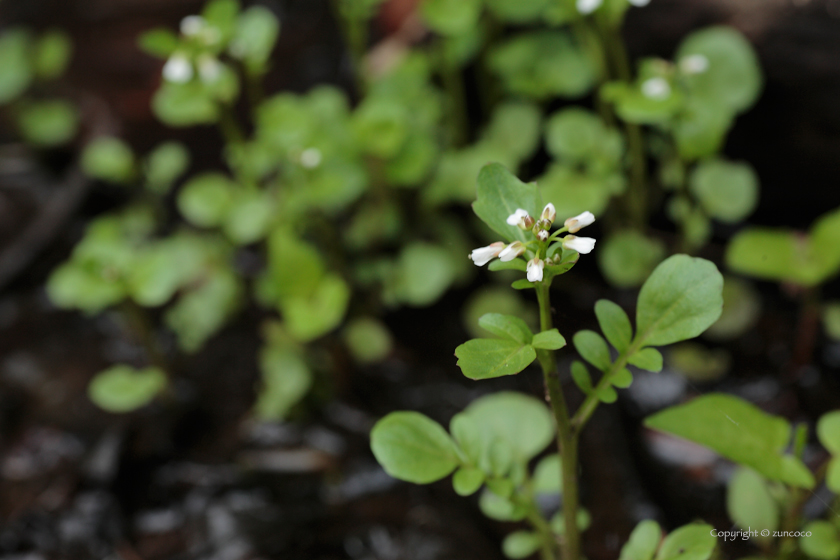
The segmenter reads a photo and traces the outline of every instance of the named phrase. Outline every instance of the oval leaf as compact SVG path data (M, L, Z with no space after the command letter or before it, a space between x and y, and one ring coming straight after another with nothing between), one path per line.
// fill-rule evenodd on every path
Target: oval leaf
M519 373L536 359L536 353L533 347L512 340L490 339L473 339L457 347L455 353L458 359L457 363L466 377L476 380L481 379L486 379Z

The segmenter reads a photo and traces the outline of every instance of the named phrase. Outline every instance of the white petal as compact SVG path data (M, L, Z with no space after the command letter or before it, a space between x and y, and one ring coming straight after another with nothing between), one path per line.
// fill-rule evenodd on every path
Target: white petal
M322 152L317 148L312 147L304 150L300 155L300 162L302 166L308 169L312 169L318 167L322 160Z
M528 212L523 209L518 209L507 218L506 223L510 225L515 226L519 224L524 218L528 216Z
M183 18L180 23L180 29L181 33L187 36L193 36L198 34L205 26L205 21L203 17L196 15L191 15Z
M191 63L187 57L179 54L175 54L169 58L163 67L162 73L164 78L168 81L175 83L185 83L190 81L193 76L193 68Z
M469 257L473 261L476 266L483 266L498 255L504 246L504 244L500 242L484 247L478 248L473 250Z
M514 259L524 252L524 245L520 242L513 242L502 250L499 254L499 259L504 262L508 262Z
M544 208L541 215L541 219L547 220L553 223L556 217L556 209L552 203L548 203Z
M544 262L537 258L536 258L529 261L527 265L526 274L527 280L531 282L538 282L542 281L543 277Z
M658 100L663 100L668 98L671 93L671 86L664 78L658 77L651 78L642 83L641 88L643 95L651 99Z
M584 15L587 15L593 12L603 4L603 0L577 0L576 5L578 12Z
M594 215L590 211L586 211L576 216L568 219L564 222L564 226L568 229L569 232L574 233L585 227L594 223L595 219Z
M584 237L578 237L571 235L565 237L562 244L564 248L570 249L582 254L589 254L594 248L596 241L594 238Z

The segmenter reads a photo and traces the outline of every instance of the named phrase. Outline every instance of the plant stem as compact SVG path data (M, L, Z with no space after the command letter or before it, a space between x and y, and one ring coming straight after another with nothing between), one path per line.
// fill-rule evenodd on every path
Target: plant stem
M579 560L581 551L580 535L577 524L577 514L579 502L577 468L578 432L573 429L559 378L556 371L556 362L553 352L548 350L537 350L537 356L543 371L545 386L558 428L557 444L562 467L563 509L565 532L562 543L563 560ZM540 310L540 322L541 332L552 329L551 308L549 294L549 287L547 283L538 283L536 291Z
M583 427L592 415L600 402L599 395L600 391L609 385L614 375L623 369L627 364L628 357L633 355L641 346L641 342L634 342L626 351L621 353L618 358L610 367L600 380L593 390L586 398L571 420L572 427L575 431L579 432Z
M540 554L541 560L555 560L555 545L550 526L542 516L536 507L532 507L528 513L528 519L539 534L541 541Z
M792 379L797 379L802 373L803 368L811 363L816 340L819 331L820 311L820 290L819 286L805 288L801 299L798 322L796 330L797 334L789 374Z

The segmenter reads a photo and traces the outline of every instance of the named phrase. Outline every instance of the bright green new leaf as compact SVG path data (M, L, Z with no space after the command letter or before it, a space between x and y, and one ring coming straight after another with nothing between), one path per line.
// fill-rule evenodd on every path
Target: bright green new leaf
M539 549L542 543L541 539L538 533L530 531L516 531L506 536L502 544L502 550L506 557L513 559L523 559L531 556Z
M509 339L522 344L530 344L533 337L533 335L526 323L518 317L496 313L488 313L479 318L479 326L488 331L500 337Z
M614 388L610 386L606 386L599 390L597 394L600 401L604 403L609 404L616 402L618 397L617 393Z
M660 352L654 348L644 348L630 356L627 363L648 371L657 372L661 371L663 367L663 358Z
M292 349L273 344L267 344L260 350L259 359L259 365L262 376L254 411L259 418L265 420L279 420L284 418L292 407L304 397L312 385L312 374L308 366L298 353Z
M61 30L52 30L43 34L38 40L34 46L33 59L32 63L35 74L44 79L54 79L61 75L65 70L70 60L72 53L72 43L70 37Z
M595 313L602 331L609 342L620 352L626 351L630 344L632 337L632 329L630 321L627 315L620 306L611 301L602 299L597 301L595 305Z
M536 359L536 352L532 346L511 340L497 339L473 339L457 347L455 353L458 359L457 364L467 378L478 380L516 374L523 370Z
M644 284L638 298L636 323L637 329L636 338L645 345L658 346L696 337L717 320L721 313L723 303L722 296L723 279L714 264L709 261L684 255L674 255L659 265Z
M280 32L280 23L276 16L268 9L262 6L257 5L249 8L240 14L236 22L236 27L229 48L231 55L245 62L248 69L251 73L260 73L267 70L266 65L274 47Z
M619 560L651 560L658 548L662 537L662 529L656 521L652 520L645 520L636 525L626 544L622 547Z
M711 533L715 530L711 525L701 524L691 524L682 527L670 533L663 541L656 556L656 560L706 560L711 557L716 545L716 539Z
M46 290L51 301L59 307L67 309L79 309L91 314L99 312L123 300L126 296L126 286L118 279L114 279L103 275L102 271L71 261L60 266L54 270L47 281Z
M614 104L616 113L625 121L630 123L662 125L670 121L682 107L685 97L662 77L657 76L648 79L665 81L664 94L660 96L647 95L644 91L647 80L641 79L635 84L629 84L625 82L612 82L604 84L600 90L601 97L606 101Z
M267 249L268 261L267 282L270 286L272 299L277 300L293 297L307 297L314 293L316 287L325 273L325 266L319 252L314 246L295 237L287 231L278 229L269 236Z
M621 288L627 288L639 286L645 281L654 269L662 260L666 254L664 244L657 239L648 237L641 233L634 230L623 230L616 233L603 242L603 246L597 251L598 263L599 267L606 278L611 284Z
M188 83L180 84L165 81L153 96L151 104L153 112L158 119L165 124L174 127L186 127L205 124L212 124L218 120L220 111L218 104L209 90L200 81L194 80Z
M584 359L597 368L602 371L606 371L612 363L608 347L606 341L596 332L589 330L583 330L576 333L573 337L573 343L577 351Z
M468 496L474 494L482 485L485 479L485 475L480 469L473 467L462 467L454 473L452 480L454 490L461 496Z
M752 167L745 163L731 162L720 159L710 159L702 162L694 169L689 179L689 187L691 191L709 215L724 222L733 223L743 220L752 213L758 203L758 178Z
M340 276L333 274L327 274L315 285L314 290L310 295L291 297L281 300L280 307L288 329L291 335L300 342L309 342L329 332L338 326L343 319L350 299L350 288Z
M131 412L148 404L167 387L167 378L163 371L155 367L150 367L139 370L127 365L121 364L111 367L99 373L93 378L88 387L88 397L99 407L109 412L118 413Z
M372 363L380 361L386 357L391 351L393 344L392 336L387 327L378 320L371 317L357 317L350 322L344 330L343 337L348 348L356 361L363 363Z
M733 123L733 112L729 107L714 99L707 98L689 97L686 101L683 108L673 120L672 125L673 134L679 155L684 161L692 161L717 154L724 144L727 135Z
M829 462L827 467L825 480L828 488L836 494L840 494L840 456L834 456Z
M450 432L457 443L460 449L466 456L469 462L474 465L480 465L485 454L483 438L481 427L477 425L476 420L472 417L463 412L455 415L451 420L449 428Z
M508 499L499 495L492 491L486 489L482 493L479 499L479 508L485 516L498 521L519 521L525 518L527 514L527 509L523 506L519 506L515 505Z
M551 330L541 332L534 335L531 345L535 348L551 350L557 350L565 346L566 342L564 338L557 329L549 329Z
M237 186L230 178L220 173L211 172L198 175L189 180L178 193L177 204L182 215L191 223L200 227L210 227L217 226L223 223L230 209Z
M576 360L572 362L571 369L571 373L573 380L580 390L587 395L591 393L593 389L590 373L584 363Z
M562 491L561 474L561 460L558 454L554 453L545 457L537 464L532 478L533 488L536 493L559 493Z
M232 198L230 206L223 218L222 228L227 237L237 245L247 245L262 240L268 235L277 215L276 210L276 199L272 192L248 190L238 190Z
M683 77L693 95L713 99L727 106L734 112L740 112L751 106L757 98L762 88L762 77L758 59L751 45L738 31L730 27L716 26L697 31L687 36L678 48L675 58L677 65L682 66L689 57L704 56L706 68L703 72L691 72Z
M751 528L760 528L774 531L778 528L780 519L780 510L779 505L768 490L767 483L764 478L749 468L739 468L729 482L727 490L727 510L730 517L738 527L744 530ZM764 541L769 538L758 534Z
M697 398L685 404L675 406L648 417L645 421L646 426L675 435L705 446L744 466L750 467L771 480L778 480L797 487L812 488L814 484L813 476L804 464L794 456L782 454L791 437L791 426L785 419L767 414L750 403L732 395L711 393Z
M177 50L179 46L179 39L172 31L166 28L155 28L141 34L138 40L138 45L141 50L153 56L160 58L167 58Z
M420 14L431 30L444 35L459 35L469 32L476 24L481 13L482 5L479 0L423 0L420 5Z
M622 368L622 369L614 373L610 381L613 386L620 388L626 388L632 385L633 380L633 376L631 372L626 368Z
M802 528L802 532L810 533L810 536L801 536L799 539L799 545L801 549L807 556L821 560L837 560L840 556L840 536L837 528L831 522L822 520L816 520L807 524Z
M89 143L84 149L81 160L81 167L86 174L95 178L114 183L126 183L132 180L135 174L135 159L131 148L123 141L114 137L99 137Z
M166 194L177 179L187 171L190 163L190 153L182 143L175 141L168 141L158 145L146 158L144 169L148 188L153 192L160 194Z
M502 164L493 163L484 166L481 170L478 177L477 199L472 206L476 215L493 230L507 240L528 241L528 234L516 226L507 224L506 219L518 209L524 209L532 216L538 216L542 209L542 201L536 183L525 184L508 171Z
M56 146L70 141L76 134L78 128L79 116L75 106L64 100L51 100L24 104L17 115L17 124L23 137L30 143L41 146Z
M514 392L499 392L476 399L462 413L470 418L479 435L483 452L489 453L492 444L497 440L501 440L513 456L507 461L526 462L541 452L552 441L555 429L553 418L545 403L533 397Z
M210 271L210 275L192 289L179 297L176 302L164 315L164 322L177 334L180 347L187 352L194 352L201 348L205 341L217 332L238 307L243 293L243 287L239 278L233 271L227 268Z
M415 242L404 247L397 261L396 275L394 287L398 299L403 303L414 306L423 306L433 303L442 295L454 280L455 269L451 254L440 246L422 242Z
M457 452L454 442L440 425L426 416L417 412L402 411L392 413L379 420L371 430L371 448L375 457L389 475L395 478L418 484L427 484L438 480L450 474L459 464Z
M6 29L0 36L0 73L0 105L7 104L23 94L30 84L32 77L32 70L30 66L29 53L31 42L30 32L22 28Z

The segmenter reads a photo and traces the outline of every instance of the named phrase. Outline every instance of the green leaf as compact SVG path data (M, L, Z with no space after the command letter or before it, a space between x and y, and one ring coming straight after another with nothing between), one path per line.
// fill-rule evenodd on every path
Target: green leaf
M259 365L262 376L257 398L254 408L256 415L263 420L279 420L284 418L292 407L300 401L309 391L313 381L311 372L304 360L294 350L276 344L268 343L260 350L259 359Z
M606 341L596 332L589 330L583 330L576 333L573 337L573 344L578 352L584 359L597 368L602 371L606 371L611 366L612 362Z
M602 121L595 113L579 107L570 107L552 114L546 122L545 127L545 137L547 150L556 158L573 162L589 162L600 158L611 164L618 165L623 151L623 142L620 136L613 130L606 127Z
M44 79L55 79L64 72L70 60L72 53L72 43L69 36L61 30L50 30L42 35L34 46L32 66L35 74Z
M713 99L728 107L735 112L741 112L752 105L760 93L762 86L762 77L758 59L751 45L738 31L730 27L716 26L694 32L686 37L677 50L675 58L679 66L687 57L699 55L705 57L708 67L704 72L691 73L683 77L692 95Z
M680 158L687 162L717 154L723 146L727 135L734 121L734 115L730 108L716 100L707 98L689 97L681 111L672 121L672 129Z
M472 465L480 465L485 452L484 443L481 427L477 424L475 419L464 412L456 414L451 420L449 428L452 435L455 440Z
M427 484L446 477L458 466L459 462L455 445L447 433L440 425L424 415L416 412L401 411L392 413L379 420L371 430L371 448L375 457L389 475L395 478L418 484Z
M615 183L610 178L582 171L571 165L554 163L537 180L545 200L554 204L559 217L569 217L577 215L585 211L589 211L596 215L601 215L606 209L612 196L622 190L624 185L623 180Z
M552 350L557 350L565 346L566 342L564 338L557 329L552 329L535 334L531 343L534 348Z
M821 560L837 560L840 556L840 536L837 529L830 521L818 520L806 524L802 529L803 532L810 533L810 536L801 536L799 539L799 545L801 549L807 556Z
M622 547L619 560L651 560L659 546L662 535L662 529L656 521L652 520L645 520L636 525L626 544Z
M476 399L462 413L470 418L480 439L482 452L487 453L496 440L502 440L511 455L510 459L515 463L525 463L545 449L552 442L555 431L553 418L545 403L533 397L514 392L499 392Z
M827 487L836 494L840 494L840 456L834 456L828 463L825 480Z
M670 121L683 106L685 97L678 90L674 90L673 85L663 76L654 76L649 78L641 78L634 84L623 82L611 82L603 85L600 90L600 96L606 101L614 104L616 113L626 122L641 124L663 125ZM670 89L663 97L652 97L644 93L645 84L649 79L664 80Z
M520 181L503 166L497 163L492 163L483 167L479 173L478 180L477 199L472 206L476 215L493 230L504 238L511 241L515 240L528 241L528 234L516 226L508 225L506 221L509 216L515 213L517 209L524 209L532 216L538 216L542 209L542 201L536 184L526 184Z
M630 321L627 315L620 306L608 300L597 300L595 307L595 313L602 331L609 342L621 353L625 352L629 346L632 338L632 329Z
M313 292L306 296L298 296L286 298L281 301L281 309L289 331L294 338L301 342L309 342L329 332L338 326L344 317L350 298L350 288L340 276L333 274L326 274L317 284Z
M840 302L834 301L824 303L822 311L822 322L826 335L835 340L840 340ZM724 310L726 310L726 300L725 298Z
M353 114L353 126L359 146L367 153L380 158L390 158L396 156L408 138L411 116L407 107L396 100L383 96L371 96L367 97Z
M492 71L500 77L504 86L510 93L542 100L551 97L560 96L570 98L579 98L589 92L595 83L597 76L595 66L585 51L579 47L565 31L551 30L543 30L520 34L493 47L488 56L488 65ZM547 52L552 52L552 57L542 56Z
M704 337L715 340L730 340L738 337L753 327L759 318L761 311L761 297L757 291L750 282L733 276L725 276L723 291L723 308L721 317L704 333Z
M424 306L432 303L441 297L454 280L455 269L450 253L440 246L422 242L413 242L404 247L398 259L394 287L398 299L403 303L414 306Z
M158 194L166 194L177 179L187 171L190 163L190 153L182 143L175 141L168 141L158 145L146 158L145 165L145 173L148 189Z
M527 509L523 506L514 505L511 501L489 490L485 490L481 495L479 499L479 508L485 516L498 521L519 521L525 518L527 514Z
M76 134L78 128L79 116L75 106L64 100L51 100L23 104L21 109L17 115L17 124L23 137L30 143L41 146L56 146L70 141Z
M613 386L620 388L627 388L632 384L633 380L633 376L631 372L626 368L622 368L622 369L614 373L610 381Z
M490 271L515 270L525 272L527 268L526 262L519 258L517 258L506 262L496 259L489 263L488 268Z
M99 373L93 378L88 387L88 396L97 406L109 412L118 413L131 412L148 404L167 387L168 382L165 373L158 368L150 367L139 370L127 365L121 364L111 367Z
M523 370L536 359L536 352L532 346L520 343L512 340L492 339L473 339L457 347L455 353L458 359L457 363L466 377L476 380L493 378L518 373Z
M488 313L479 318L478 324L486 330L500 337L510 339L514 341L525 345L530 344L533 337L532 332L524 321L518 317L496 313Z
M0 66L0 106L9 103L24 93L29 86L32 78L32 70L30 66L29 53L31 42L31 37L28 31L20 27L5 30L0 36L0 58L3 62Z
M533 488L536 493L546 494L559 493L562 491L561 477L561 459L557 453L544 457L537 465L534 472L532 480Z
M350 322L344 330L343 335L344 340L354 359L360 363L374 363L383 360L391 351L393 344L392 336L386 326L377 319L370 317L357 317Z
M812 488L814 484L814 477L800 460L792 456L782 454L790 439L792 427L785 419L767 414L748 402L730 395L712 393L697 398L685 404L672 407L651 416L644 421L646 426L675 435L705 446L744 466L750 467L771 480L778 480L797 487Z
M585 364L576 360L572 362L571 369L571 374L574 382L582 392L588 395L593 391L593 387L590 374Z
M711 533L715 530L711 525L701 524L690 524L682 527L670 533L663 541L656 556L656 560L707 560L712 554L716 545L716 539Z
M485 479L485 475L480 469L472 467L462 467L454 473L452 481L454 490L461 496L468 496L474 494L483 484Z
M511 287L517 290L532 289L536 288L536 284L531 282L526 279L522 279L512 282Z
M518 0L485 0L488 9L498 18L503 21L514 23L523 23L535 20L541 16L551 3L550 0L534 0L527 2L522 2Z
M138 45L141 50L153 56L164 59L172 55L179 46L179 41L177 36L171 30L164 28L157 28L145 32L141 34L138 40Z
M659 265L644 284L638 298L636 323L637 329L636 340L651 346L665 345L697 336L717 320L721 313L723 303L722 296L723 279L714 264L709 261L684 255L674 255Z
M245 245L257 242L265 238L273 224L277 215L276 210L276 199L270 191L240 190L234 194L229 208L224 217L223 230L229 239L238 245Z
M229 48L231 55L245 62L248 69L251 73L258 74L267 70L266 65L273 50L280 32L280 23L276 16L267 8L257 5L249 8L240 14L236 22L236 27Z
M514 164L532 156L538 147L540 139L540 132L541 111L535 104L518 101L507 101L500 104L494 109L489 123L481 136L481 142L491 146L507 156Z
M219 106L211 94L200 81L194 80L187 83L179 84L168 82L164 82L154 95L151 104L153 112L158 119L165 124L174 127L186 127L198 125L215 123L219 117Z
M444 35L460 35L468 32L476 25L481 12L482 6L480 0L423 0L420 5L420 14L431 30Z
M779 525L780 512L779 505L769 492L765 479L751 469L745 468L739 468L729 482L727 489L727 510L730 517L740 529L745 530L752 528L760 528L775 531ZM769 538L758 534L763 541Z
M513 559L521 559L526 558L534 554L540 547L542 542L540 536L536 532L528 531L515 531L504 538L502 545L502 550L506 557Z
M618 397L617 392L610 386L604 386L598 393L598 397L600 401L604 403L609 404L616 402Z
M825 413L819 420L817 424L817 436L824 447L834 455L840 455L840 410Z
M735 223L744 219L752 213L758 203L758 178L751 166L745 163L730 162L719 159L710 159L702 162L694 169L689 179L689 189L710 216L728 223Z
M84 149L81 160L81 167L88 176L114 183L126 183L132 180L135 175L135 162L134 155L129 145L116 137L99 137L89 143Z
M177 204L182 215L192 224L201 227L212 227L222 225L230 209L237 186L230 178L220 173L211 172L198 175L189 180L178 193Z
M660 372L663 367L663 358L660 352L654 348L644 348L630 356L628 359L628 363L645 370L653 372Z
M634 230L623 230L612 235L605 241L597 253L599 267L608 281L616 287L629 288L641 285L648 277L656 266L661 262L666 253L664 244L657 239L648 237L641 233Z
M123 300L126 296L126 288L119 278L115 279L102 274L100 270L70 260L54 270L48 280L46 287L47 293L51 301L58 307L68 309L79 309L92 314L97 313Z

